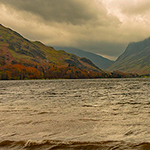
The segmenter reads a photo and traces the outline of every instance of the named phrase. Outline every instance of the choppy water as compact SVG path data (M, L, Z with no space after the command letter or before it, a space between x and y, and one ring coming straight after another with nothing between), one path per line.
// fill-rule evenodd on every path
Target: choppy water
M143 150L150 150L150 79L93 79L91 80L46 80L4 81L0 81L0 149L37 149L35 150L42 149L66 149L70 150L77 149L102 150L122 150L126 149Z

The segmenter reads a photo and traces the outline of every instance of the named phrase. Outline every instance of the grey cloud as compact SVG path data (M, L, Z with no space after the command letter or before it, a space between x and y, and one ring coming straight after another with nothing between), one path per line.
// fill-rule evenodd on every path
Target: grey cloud
M86 51L92 52L103 55L116 57L122 53L129 42L134 41L141 40L150 35L149 23L137 22L129 16L123 14L133 14L140 9L142 11L141 12L145 11L146 7L146 3L142 2L142 0L133 7L133 0L123 0L118 2L118 0L112 0L110 4L108 9L106 0L42 0L0 0L0 6L1 12L0 19L1 23L15 30L27 38L31 40L39 40L45 44L53 46L59 46L64 47L64 46L80 48ZM145 0L148 6L148 0ZM140 3L143 4L140 8ZM122 24L119 19L123 21ZM118 9L119 7L119 11L115 11ZM150 16L144 16L146 18Z
M150 1L148 0L146 0L142 1L144 0L132 1L131 0L129 1L127 0L127 4L125 5L124 6L125 1L124 3L120 3L120 8L123 14L124 13L130 15L142 15L148 12L149 10L150 12Z
M81 25L86 23L90 21L98 21L101 17L102 21L106 18L106 11L103 6L100 9L96 8L94 2L90 0L43 0L1 0L0 3L2 3L6 5L14 8L19 10L20 11L24 11L29 12L36 15L41 17L44 21L56 22L61 23L65 22L65 23L77 25L81 24ZM99 17L100 14L100 18Z
M91 42L91 43L89 42L88 44L84 45L79 45L81 46L80 48L87 51L102 55L107 55L115 58L116 57L117 59L118 55L119 55L123 52L128 44L129 43L119 43L115 42L117 43L107 42Z

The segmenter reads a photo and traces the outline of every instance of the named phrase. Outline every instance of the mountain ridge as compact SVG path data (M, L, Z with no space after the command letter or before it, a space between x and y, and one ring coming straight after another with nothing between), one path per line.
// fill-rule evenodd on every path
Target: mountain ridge
M104 70L110 66L114 61L110 60L99 55L97 55L91 52L89 52L79 49L71 47L60 47L54 46L57 50L61 50L59 49L66 51L68 53L74 54L80 57L86 57L86 58L91 60L95 65Z
M150 38L148 38L142 41L129 43L126 49L125 50L112 65L107 68L108 71L112 71L116 70L128 73L133 72L131 73L146 74L150 74Z
M66 79L96 78L117 77L135 77L138 75L134 74L125 74L121 72L115 72L111 73L103 70L97 67L93 62L88 59L84 57L81 58L73 54L66 53L66 52L62 50L57 51L53 47L44 45L44 44L39 41L30 41L22 36L22 35L12 30L1 25L0 26L0 79L4 80L8 80L37 79L57 79L61 78Z
M82 59L74 55L66 53L67 52L61 51L56 51L53 47L44 45L44 44L38 41L30 41L15 31L14 31L9 28L3 27L5 26L0 25L0 44L1 52L9 53L9 56L15 60L12 61L18 61L20 60L18 59L23 57L24 59L31 60L38 63L59 63L57 64L62 63L67 66L68 65L69 65L68 61L69 62L77 67L89 70L96 71L103 71L100 69L89 60L86 62L84 61L83 63ZM5 61L6 64L8 64L11 59L9 58L6 58ZM1 56L1 58L8 57L6 56L8 55L4 56ZM89 63L90 61L90 65Z
M99 68L88 59L86 58L81 58L73 54L66 53L66 52L62 50L57 51L53 47L44 45L44 44L39 41L30 41L22 36L22 35L13 30L9 28L7 28L2 25L0 25L0 79L44 79L42 78L47 79L55 78L53 79L62 78L68 78L66 79L73 78L87 78L106 77L111 75L107 73L106 72Z

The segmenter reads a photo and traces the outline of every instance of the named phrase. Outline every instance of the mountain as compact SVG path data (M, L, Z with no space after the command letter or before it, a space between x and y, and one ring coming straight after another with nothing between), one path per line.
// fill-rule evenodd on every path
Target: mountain
M150 38L149 38L142 41L137 42L133 42L129 44L123 54L120 56L118 58L112 65L107 68L108 71L112 71L116 70L128 73L130 72L134 73L143 74L150 74Z
M82 58L79 57L73 54L70 54L62 50L57 51L53 47L44 45L44 44L38 41L33 42L28 40L18 33L10 29L5 27L2 25L0 25L0 79L13 79L36 78L90 78L104 76L108 75L104 72L104 71L100 69L88 59L84 57Z
M0 26L0 79L7 80L12 79L14 80L19 79L56 79L60 78L69 79L89 78L116 77L135 77L138 75L134 74L125 74L121 72L112 72L112 73L104 71L100 69L88 59L84 57L81 58L73 54L70 54L62 50L57 51L53 47L44 45L44 44L38 41L32 42L22 36L18 33L12 30L1 25Z
M64 51L56 51L53 47L47 46L38 41L33 42L26 39L18 33L8 28L3 27L5 26L0 25L0 63L1 67L2 65L11 63L15 61L20 61L20 59L24 59L29 61L29 60L36 63L53 63L65 66L69 65L73 65L79 68L96 71L101 71L100 69L89 60L85 58L81 58L76 56L72 54L69 54Z
M58 50L61 50L59 49L63 50L68 53L74 54L80 57L86 57L86 58L91 60L94 64L100 68L105 70L107 68L115 61L112 61L99 55L97 55L93 53L84 51L80 49L69 47L54 47Z

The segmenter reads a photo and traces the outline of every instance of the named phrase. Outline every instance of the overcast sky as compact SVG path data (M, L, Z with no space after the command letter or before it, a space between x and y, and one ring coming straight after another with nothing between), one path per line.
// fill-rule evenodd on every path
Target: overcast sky
M73 47L98 54L106 57L111 59L115 59L124 51L129 42L144 40L146 38L150 37L150 0L0 0L0 23L5 26L17 31L25 37L29 39L34 41L39 40L45 44L53 46Z

